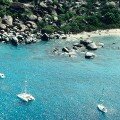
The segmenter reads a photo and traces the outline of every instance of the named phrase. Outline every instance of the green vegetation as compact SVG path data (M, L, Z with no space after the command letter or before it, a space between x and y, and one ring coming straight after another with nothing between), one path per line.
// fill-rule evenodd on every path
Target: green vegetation
M56 30L56 28L55 27L51 25L48 25L43 28L42 29L42 33L46 33L51 34L55 32Z
M12 0L14 1L8 0L0 0L0 17L1 17L6 14L10 14L11 15L15 18L17 17L22 20L24 21L27 20L27 16L31 14L35 15L39 17L42 17L42 21L34 21L37 23L38 27L38 29L48 33L52 33L58 31L63 31L66 33L71 33L69 32L76 33L84 31L91 31L101 29L115 28L119 28L120 26L120 1L118 0L83 0L83 2L77 2L74 0L66 0L66 2L61 2L61 0L52 0L46 3L45 4L45 0ZM33 5L33 8L26 8L22 7L23 3L28 3L31 5ZM19 8L14 8L14 6L11 7L12 2L18 2L19 4L18 3ZM54 17L55 15L56 19L55 21Z

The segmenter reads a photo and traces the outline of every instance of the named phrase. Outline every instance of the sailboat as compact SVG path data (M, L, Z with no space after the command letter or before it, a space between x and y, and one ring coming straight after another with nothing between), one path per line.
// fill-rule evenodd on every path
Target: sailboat
M31 101L36 99L31 95L32 94L27 93L27 81L25 81L25 85L24 92L17 95L17 97L26 102Z
M97 104L98 111L99 110L104 113L107 113L107 108L102 104L104 103L101 103ZM99 101L102 102L104 101L100 100L103 98L101 97ZM102 97L103 95L104 88L102 91Z

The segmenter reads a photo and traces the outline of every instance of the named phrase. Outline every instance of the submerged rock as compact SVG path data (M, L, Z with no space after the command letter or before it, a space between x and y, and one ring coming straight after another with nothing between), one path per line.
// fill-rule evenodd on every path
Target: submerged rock
M55 54L58 54L59 56L59 49L58 48L54 48L52 52Z
M93 42L90 40L82 40L81 39L80 44L82 44L87 48L85 49L92 50L97 50L97 44L96 46L95 42Z
M76 43L72 46L77 47L82 47L83 45L79 43Z
M88 59L93 59L95 56L95 54L91 52L86 52L85 54L85 58Z
M82 45L86 46L91 43L92 43L92 41L88 39L86 40L82 40L81 39L80 44L84 44Z
M100 43L100 41L97 46L101 48L102 47L104 47L104 43Z
M87 49L92 50L97 50L97 45L93 42L91 43L89 43L86 47Z
M76 50L79 48L77 46L73 46L73 49Z
M70 53L69 52L69 48L68 47L64 47L63 49L62 47L62 52Z

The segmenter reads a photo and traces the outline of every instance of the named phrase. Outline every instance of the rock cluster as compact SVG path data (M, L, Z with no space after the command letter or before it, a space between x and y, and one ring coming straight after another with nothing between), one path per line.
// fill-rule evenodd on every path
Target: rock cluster
M96 57L95 53L93 53L93 51L98 49L99 48L103 47L104 45L104 44L99 42L97 45L95 42L94 42L88 39L86 40L80 40L80 42L78 43L73 44L73 46L71 50L69 47L64 47L60 50L57 48L56 47L53 51L53 53L60 55L61 54L68 55L70 57L74 57L78 54L76 53L84 53L86 59L92 59Z

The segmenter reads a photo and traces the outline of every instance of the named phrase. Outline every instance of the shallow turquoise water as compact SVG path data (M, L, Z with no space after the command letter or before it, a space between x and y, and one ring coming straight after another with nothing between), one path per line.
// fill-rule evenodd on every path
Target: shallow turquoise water
M55 47L60 47L64 45L69 45L72 43L61 41L40 42L36 44L16 47L11 46L0 43L0 71L6 74L6 78L0 80L0 120L120 120L120 51L118 48L120 45L120 37L116 36L107 36L105 37L95 37L94 40L104 42L106 47L100 49L96 51L97 57L92 60L85 60L83 55L78 55L77 58L71 58L58 56L54 56L50 51ZM16 97L16 94L20 93L24 86L24 82L27 78L28 84L28 91L35 96L36 100L32 102L28 103L23 102ZM103 87L104 89L104 93L103 97L104 103L108 109L108 113L105 115L97 110L96 106L101 96ZM111 44L116 41L116 44Z

